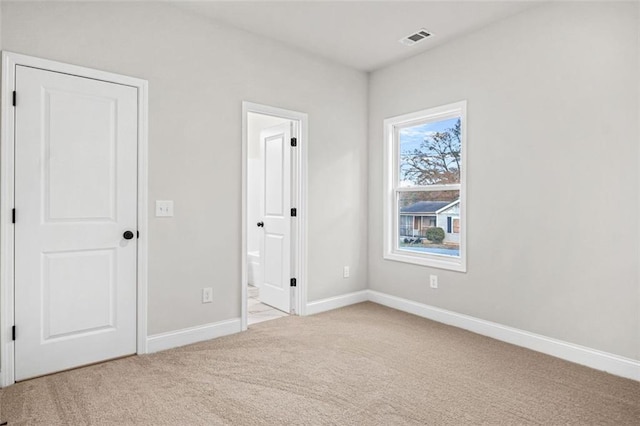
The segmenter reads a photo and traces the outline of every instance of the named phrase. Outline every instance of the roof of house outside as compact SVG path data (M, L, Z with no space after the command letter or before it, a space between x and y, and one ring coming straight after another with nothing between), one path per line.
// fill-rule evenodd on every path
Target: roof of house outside
M401 213L428 213L435 214L439 210L451 203L450 201L421 201L402 208L400 210Z
M458 199L448 204L437 211L436 212L437 214L441 214L452 208L460 203L460 199Z

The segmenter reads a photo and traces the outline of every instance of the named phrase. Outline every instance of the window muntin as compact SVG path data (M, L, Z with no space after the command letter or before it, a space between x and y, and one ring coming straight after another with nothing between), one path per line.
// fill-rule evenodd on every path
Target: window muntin
M465 254L465 224L464 219L465 199L465 156L466 102L458 103L385 120L386 147L385 152L386 181L385 196L385 258L461 271L466 271Z

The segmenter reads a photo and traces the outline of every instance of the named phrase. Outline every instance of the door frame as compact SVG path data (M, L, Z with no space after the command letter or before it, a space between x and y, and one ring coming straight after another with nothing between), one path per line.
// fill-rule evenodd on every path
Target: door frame
M14 228L11 220L15 197L14 187L15 175L14 143L15 139L15 110L12 103L15 86L15 69L19 65L134 87L138 92L138 160L137 215L139 236L137 248L137 296L136 353L142 354L147 352L147 315L148 201L148 82L145 80L63 63L10 52L2 51L1 107L0 164L0 387L5 387L15 383L15 348L11 333L14 322ZM17 103L21 102L18 95Z
M298 142L292 158L292 203L296 203L297 213L296 218L292 222L292 263L293 275L296 279L292 308L296 315L306 316L307 286L307 161L308 129L308 114L304 113L261 104L243 101L242 106L242 231L241 254L241 322L242 332L248 329L247 316L248 256L247 252L248 242L247 228L248 180L248 113L255 113L277 117L297 122L297 133Z

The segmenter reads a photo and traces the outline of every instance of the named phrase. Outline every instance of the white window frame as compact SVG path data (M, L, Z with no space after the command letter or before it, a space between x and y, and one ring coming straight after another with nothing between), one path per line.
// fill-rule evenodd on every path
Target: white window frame
M467 148L466 140L467 102L466 100L390 118L384 120L384 195L384 259L462 272L466 272L467 246L466 196ZM461 165L460 184L418 186L406 188L399 185L399 158L400 154L399 137L399 129L427 123L445 120L459 116L461 120ZM421 191L437 191L460 190L460 256L458 257L426 253L419 253L399 249L398 221L399 217L397 205L398 193L403 192Z

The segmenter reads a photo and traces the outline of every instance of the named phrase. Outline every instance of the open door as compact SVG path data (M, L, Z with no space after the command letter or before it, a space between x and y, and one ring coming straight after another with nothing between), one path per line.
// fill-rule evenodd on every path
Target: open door
M262 220L256 225L264 231L261 239L261 253L264 280L260 289L260 301L282 311L289 313L291 305L291 189L291 142L292 124L288 122L277 126L262 130L260 138L263 166L263 176L262 183L263 193L261 207Z

